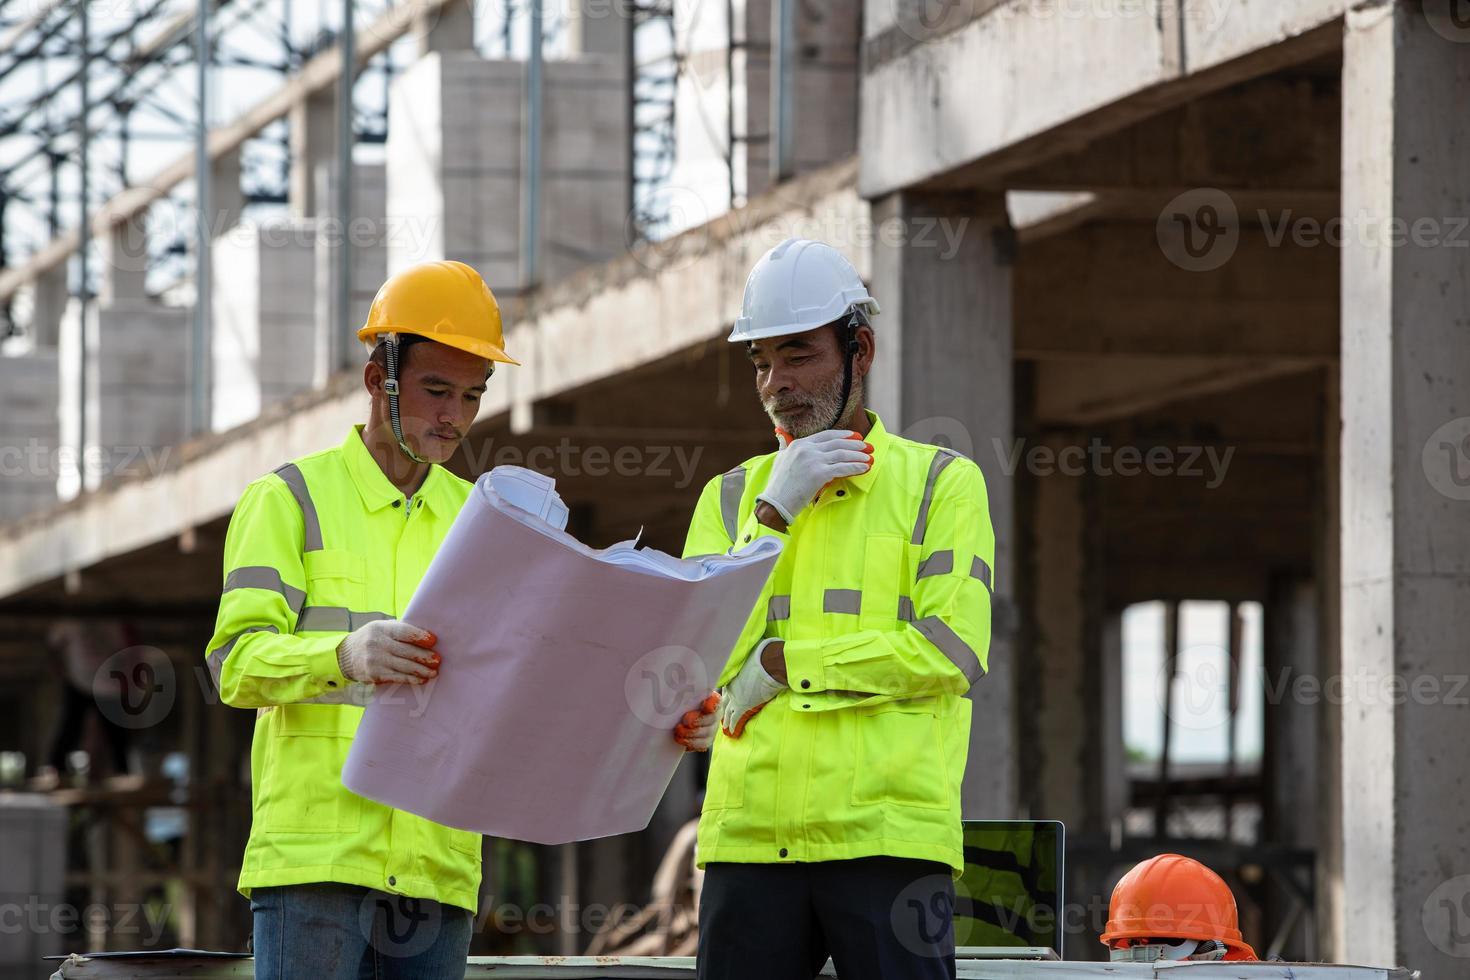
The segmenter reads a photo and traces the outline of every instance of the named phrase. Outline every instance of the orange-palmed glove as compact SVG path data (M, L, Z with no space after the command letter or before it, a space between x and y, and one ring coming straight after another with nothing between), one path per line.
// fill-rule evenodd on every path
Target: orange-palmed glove
M765 705L786 689L786 685L774 680L761 664L761 655L766 645L773 642L775 638L768 638L755 647L730 685L721 692L724 698L721 716L721 728L728 737L737 738L742 735L747 724Z
M712 745L718 719L715 713L720 703L720 696L718 692L711 692L697 708L686 711L674 729L674 739L688 751L707 751Z

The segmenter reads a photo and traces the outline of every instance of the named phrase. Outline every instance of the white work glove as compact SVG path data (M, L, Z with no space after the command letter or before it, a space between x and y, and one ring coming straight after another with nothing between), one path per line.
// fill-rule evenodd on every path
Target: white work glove
M440 657L433 649L437 638L430 632L397 620L379 620L367 624L346 636L337 647L338 663L344 676L355 682L376 684L397 683L421 684L437 676Z
M722 691L721 727L726 735L732 738L739 738L751 718L782 691L786 689L786 685L774 680L761 664L761 655L766 645L773 642L775 638L767 638L753 650L730 685Z
M867 471L872 465L872 449L856 431L834 429L822 431L787 443L776 455L767 486L756 498L770 504L789 525L826 484L836 479L858 475Z
M718 717L717 712L721 698L717 691L707 696L698 707L685 712L674 731L674 739L688 751L704 752L709 750L713 743Z

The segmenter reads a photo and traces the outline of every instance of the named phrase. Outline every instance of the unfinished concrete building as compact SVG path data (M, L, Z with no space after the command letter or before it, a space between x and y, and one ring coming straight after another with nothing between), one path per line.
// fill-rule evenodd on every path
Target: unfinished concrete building
M1470 24L1449 0L979 1L943 7L868 2L846 53L855 67L798 96L794 118L824 131L831 159L802 161L802 175L752 186L748 202L666 240L627 247L602 191L632 178L603 142L627 139L627 125L569 95L565 149L546 161L546 181L589 181L545 200L544 279L520 289L516 184L520 164L494 127L520 127L516 97L488 100L452 147L446 93L516 91L523 67L452 50L428 55L394 83L415 95L414 135L389 112L386 213L443 213L442 233L414 254L473 258L503 295L517 368L496 376L455 468L467 477L506 462L555 475L577 536L597 546L630 537L676 552L703 480L770 446L743 354L725 342L747 271L762 251L792 234L826 238L849 254L882 305L872 400L890 429L963 450L985 471L998 543L992 671L976 688L966 816L1055 818L1068 824L1068 958L1102 958L1096 939L1113 881L1137 859L1167 849L1201 856L1236 886L1248 937L1264 953L1459 974L1470 947L1458 915L1470 892L1470 780L1459 754L1470 731L1466 660L1470 428ZM285 460L334 443L367 406L340 335L340 359L292 392L264 391L273 370L261 356L255 419L180 441L164 466L108 482L64 505L40 506L32 480L5 480L5 513L31 512L0 526L1 747L38 759L52 710L44 632L56 616L128 617L166 658L170 707L145 739L189 755L188 825L171 854L123 883L115 861L94 890L180 880L193 899L171 935L181 945L239 946L248 927L244 903L229 898L248 813L248 714L215 706L196 682L218 597L223 533L241 487ZM648 832L537 856L541 886L577 902L642 900L657 856L698 808L700 764L690 760ZM1224 698L1228 741L1211 764L1171 762L1189 682ZM4 440L57 439L58 424L28 388L5 386ZM1213 679L1195 679L1181 611L1192 602L1222 608ZM1159 613L1158 676L1130 684L1129 615L1149 605ZM63 247L48 260L7 254L0 291L29 290L46 310ZM614 59L547 70L548 121L557 83L606 91L634 69ZM251 337L337 329L322 312L270 322L263 292ZM5 377L56 369L43 328L25 354L0 362ZM1141 757L1124 737L1125 716L1153 716L1163 743ZM155 796L63 799L141 818L159 797ZM1257 756L1238 755L1241 700L1259 701ZM858 106L855 138L809 103ZM541 949L583 950L590 936L536 937ZM746 170L770 171L749 141ZM242 262L265 288L265 260ZM771 37L743 37L751 59ZM300 91L278 105L300 115ZM223 358L216 379L242 376ZM106 374L95 396L109 414Z

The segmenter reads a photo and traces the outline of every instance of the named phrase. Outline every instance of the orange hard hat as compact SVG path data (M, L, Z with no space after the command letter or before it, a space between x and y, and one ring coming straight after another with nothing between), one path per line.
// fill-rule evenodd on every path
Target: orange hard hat
M1237 905L1229 887L1216 873L1197 861L1177 854L1165 853L1139 863L1120 879L1111 896L1108 922L1101 942L1117 949L1142 941L1163 939L1208 941L1217 939L1228 947L1227 960L1255 960L1254 950L1243 941L1238 925Z

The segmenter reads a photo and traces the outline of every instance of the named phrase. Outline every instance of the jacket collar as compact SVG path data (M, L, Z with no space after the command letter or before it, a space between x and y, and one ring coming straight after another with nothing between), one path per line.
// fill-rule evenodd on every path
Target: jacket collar
M390 482L367 449L362 437L363 425L353 425L342 445L342 453L348 473L368 511L375 512L405 498L402 492ZM431 464L428 475L414 496L415 500L423 499L428 507L441 514L448 513L445 494L449 477L440 465Z
M877 414L870 410L865 412L871 424L870 430L866 438L867 443L873 447L873 466L864 473L846 479L847 484L865 492L870 489L878 473L887 449L892 439Z

